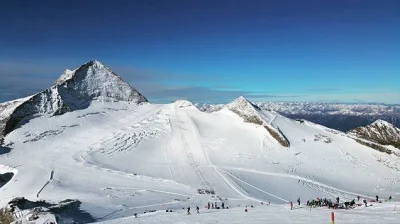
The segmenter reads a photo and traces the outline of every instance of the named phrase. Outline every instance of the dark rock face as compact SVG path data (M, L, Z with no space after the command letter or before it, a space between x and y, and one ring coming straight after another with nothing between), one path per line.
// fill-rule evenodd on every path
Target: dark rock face
M0 188L5 185L5 184L11 180L14 175L14 173L10 172L8 173L0 174Z
M22 197L17 197L12 200L8 203L11 208L17 207L18 209L23 210L29 209L30 210L36 210L41 212L45 212L54 214L56 218L58 223L88 223L96 221L90 214L80 209L81 203L79 200L75 200L69 199L62 201L57 204L51 203L44 201L30 201Z

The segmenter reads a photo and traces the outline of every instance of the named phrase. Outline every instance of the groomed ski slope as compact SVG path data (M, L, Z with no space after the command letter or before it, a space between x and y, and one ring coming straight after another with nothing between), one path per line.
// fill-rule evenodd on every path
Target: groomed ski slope
M22 196L32 200L42 200L57 202L68 198L82 200L82 208L99 221L113 220L150 210L180 210L184 207L198 205L202 207L210 201L224 201L226 206L243 206L247 204L264 202L279 205L267 207L284 210L289 202L301 197L302 201L318 197L335 199L338 195L342 200L354 199L357 195L369 199L378 195L382 198L388 198L391 194L397 201L396 194L400 189L399 159L395 156L382 153L358 144L344 134L309 122L300 123L268 111L269 123L282 131L291 143L290 148L282 147L262 126L244 122L238 115L226 109L211 114L200 112L190 102L180 101L173 104L161 105L146 104L139 106L123 102L105 103L93 101L89 108L53 117L39 117L31 120L8 135L5 140L11 149L10 153L0 155L0 164L15 170L15 176L0 190L0 204L4 205L13 198ZM215 194L199 194L199 189L203 192L215 192ZM149 215L148 221L155 217L158 213ZM171 222L176 222L173 217L179 213L171 215ZM188 222L198 220L191 217ZM262 210L254 210L261 214Z

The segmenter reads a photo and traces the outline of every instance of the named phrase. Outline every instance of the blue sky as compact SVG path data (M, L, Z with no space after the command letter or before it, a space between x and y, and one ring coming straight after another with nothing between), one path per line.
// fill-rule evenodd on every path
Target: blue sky
M324 101L400 103L400 1L339 0L331 1L318 0L230 1L223 0L213 1L204 0L200 1L155 1L88 1L23 1L15 0L3 2L0 11L0 102L29 95L48 87L67 68L73 69L92 59L97 59L121 76L153 102L168 102L178 99L186 99L197 102L224 103L242 94L251 100L262 101Z

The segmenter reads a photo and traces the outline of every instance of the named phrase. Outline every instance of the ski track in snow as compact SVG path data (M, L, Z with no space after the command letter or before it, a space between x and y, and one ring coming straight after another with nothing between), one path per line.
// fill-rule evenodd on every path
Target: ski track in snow
M181 124L178 124L178 133L182 142L183 147L186 153L186 156L190 162L190 164L201 185L202 189L208 190L210 193L212 190L212 188L208 181L207 182L203 175L201 170L200 170L199 166L196 162L192 151L188 141L187 141L185 135L184 137L184 132L182 126L182 122L176 107L175 106L174 111L174 112L179 123Z

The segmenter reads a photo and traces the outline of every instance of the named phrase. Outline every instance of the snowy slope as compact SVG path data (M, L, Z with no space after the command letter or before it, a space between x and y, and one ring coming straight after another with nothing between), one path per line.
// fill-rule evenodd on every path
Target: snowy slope
M165 105L138 105L125 102L102 102L94 101L88 108L52 117L38 117L7 135L5 141L11 148L11 153L0 155L0 164L15 170L15 176L0 190L0 203L4 204L16 196L23 196L31 200L44 200L54 203L68 198L81 200L83 209L91 214L98 221L113 220L149 210L179 210L183 207L199 205L203 207L209 201L225 202L226 206L236 206L262 202L277 204L286 204L300 197L304 200L319 197L350 199L358 195L364 198L373 198L377 193L383 199L400 191L399 158L376 151L359 144L345 134L308 122L301 123L278 115L269 120L272 126L279 127L291 143L290 149L281 146L262 125L245 122L242 117L228 109L209 114L201 112L189 102L183 101Z
M71 111L79 109L87 108L90 104L92 100L111 101L123 101L137 103L147 102L146 98L136 90L130 86L118 76L98 61L94 60L81 66L73 71L67 70L63 73L53 86L45 90L30 97L10 102L0 104L0 135L5 135L12 131L22 120L28 121L33 116L46 114L49 115L59 115Z

